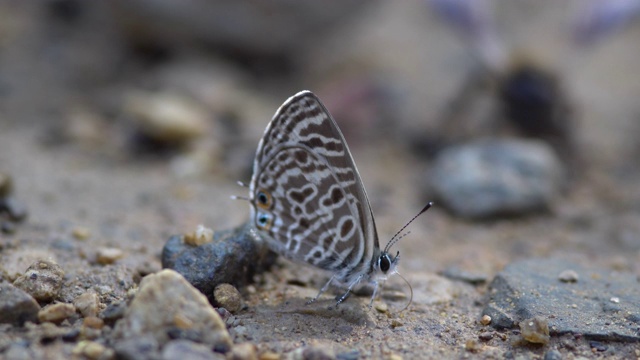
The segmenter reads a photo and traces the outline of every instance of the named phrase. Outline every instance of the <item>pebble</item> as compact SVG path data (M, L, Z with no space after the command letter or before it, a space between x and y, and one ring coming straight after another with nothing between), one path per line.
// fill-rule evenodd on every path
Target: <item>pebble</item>
M42 260L38 260L26 269L25 273L14 281L14 285L28 293L40 303L47 303L52 301L58 294L62 286L65 273L59 265L52 261Z
M6 323L21 326L26 322L37 322L38 318L38 314L40 307L34 298L26 292L6 282L0 282L0 323Z
M169 144L182 144L203 136L208 131L209 113L201 104L186 97L175 93L151 93L135 92L126 95L125 103L125 110L135 121L139 131L145 136L156 141Z
M107 306L98 316L103 319L106 323L111 324L115 323L118 320L124 317L127 307L127 303L125 301L114 303Z
M391 322L391 328L395 329L395 328L404 326L404 324L396 319L392 319Z
M479 219L505 215L519 215L536 210L547 209L560 192L564 182L564 168L552 149L546 144L536 140L489 140L448 148L438 155L433 166L430 170L430 184L435 196L454 214L462 217Z
M57 324L61 323L66 319L76 314L76 308L72 304L62 303L56 303L48 305L40 310L38 314L38 318L40 322L49 322Z
M228 355L227 353L227 359L232 360L258 360L257 350L255 345L246 341L245 343L235 344Z
M565 283L574 283L578 281L579 280L579 276L577 272L573 270L568 269L561 272L558 276L558 280Z
M339 360L357 360L363 357L361 356L360 352L356 349L352 349L344 352L341 352L336 355L336 359Z
M478 338L483 341L488 341L492 339L494 335L492 332L483 332L478 335Z
M214 298L217 304L221 307L226 309L233 314L234 314L241 310L242 306L242 297L240 293L233 285L227 284L219 284L214 290Z
M162 359L167 360L181 359L206 360L219 360L230 359L219 353L214 353L210 348L202 344L200 344L187 340L173 340L164 346L162 353Z
M548 351L544 354L543 360L562 360L563 358L561 353L557 350L553 349Z
M214 231L214 241L195 247L187 244L183 241L183 237L177 235L170 238L164 246L161 257L162 267L172 269L178 272L200 291L208 296L211 302L215 304L214 290L219 284L226 283L240 287L252 281L254 274L258 273L275 262L276 256L263 241L256 241L255 232L249 223L230 230Z
M104 247L106 248L101 248L97 250L96 257L96 262L102 265L107 265L112 264L123 257L124 257L124 253L121 249L117 248L109 247Z
M478 351L484 346L475 339L467 339L465 343L465 350L469 351L470 352L474 352Z
M288 354L288 358L292 360L332 360L336 359L336 355L331 349L324 346L312 345L296 349Z
M84 240L88 239L91 235L91 232L89 228L83 227L75 227L72 231L72 235L75 239L80 240Z
M592 349L594 349L599 352L603 352L607 350L608 348L608 346L607 345L602 343L603 342L595 341L590 341L589 344Z
M80 295L74 299L73 303L77 310L81 313L83 317L96 317L99 311L100 300L97 294L92 290Z
M480 322L483 326L486 326L490 324L492 319L491 318L490 316L485 314L481 317Z
M386 303L382 302L376 302L374 307L375 307L376 310L381 313L385 313L388 312L388 306Z
M281 358L281 356L277 353L271 351L267 351L265 352L260 354L258 358L260 359L258 360L280 360Z
M232 344L231 339L223 321L204 295L191 285L178 273L170 269L166 269L142 279L138 292L130 303L123 318L116 323L113 333L116 339L125 339L138 337L147 334L152 335L161 344L171 340L170 334L178 335L188 333L191 340L200 342L222 352L228 351Z
M184 242L189 245L194 246L199 246L212 241L214 233L212 229L204 227L203 225L198 225L195 231L188 233L184 235Z
M536 318L527 319L521 322L520 321L520 326L521 336L527 341L531 343L543 344L543 345L548 343L550 339L548 323L547 320L540 317L534 317Z
M83 323L83 325L89 328L98 329L102 329L104 326L104 320L101 319L97 317L91 316L84 318Z
M109 359L113 358L114 354L113 350L108 348L101 344L97 342L91 341L80 341L75 347L72 351L72 354L78 356L83 356L89 359Z
M117 359L123 359L127 360L132 359L160 359L160 346L156 338L150 335L142 335L134 338L124 339L116 341L113 345L115 353Z
M474 273L465 271L457 267L452 266L446 268L441 275L450 279L462 281L474 285L479 285L483 284L487 282L487 276L483 274Z

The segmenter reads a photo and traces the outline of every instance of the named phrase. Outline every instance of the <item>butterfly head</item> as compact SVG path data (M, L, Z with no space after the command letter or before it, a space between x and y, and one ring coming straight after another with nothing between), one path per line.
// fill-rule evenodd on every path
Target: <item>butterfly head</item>
M409 233L406 233L401 235L402 231L418 217L429 209L434 204L430 201L425 207L406 224L391 238L385 247L381 252L374 264L374 273L382 278L386 278L387 275L397 273L396 269L400 259L399 250L393 258L389 251L391 247Z
M399 255L399 250L394 258L392 255L385 251L381 253L375 265L375 270L376 270L384 275L391 274L395 273L400 258Z

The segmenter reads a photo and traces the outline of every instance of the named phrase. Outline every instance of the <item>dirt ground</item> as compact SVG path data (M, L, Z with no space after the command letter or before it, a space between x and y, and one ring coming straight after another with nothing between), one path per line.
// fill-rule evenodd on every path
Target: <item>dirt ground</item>
M290 67L260 67L241 60L250 55L273 62L283 50L236 50L186 31L176 39L167 39L160 30L144 30L129 23L113 21L124 10L60 0L46 3L1 3L0 53L0 171L13 177L14 195L28 209L28 218L17 225L14 233L0 233L0 260L4 281L12 281L38 259L51 259L62 266L68 279L88 268L110 273L113 266L124 266L140 276L161 270L160 253L169 236L194 230L199 223L219 231L239 226L248 220L249 204L229 197L247 192L235 182L249 180L253 153L263 130L280 103L297 91L308 88L318 93L343 128L370 197L383 244L430 199L427 187L430 161L414 151L409 134L438 134L437 118L473 64L466 47L419 2L356 4L337 21L291 46L300 53L287 54ZM327 311L331 296L309 307L303 304L323 283L326 273L281 260L271 272L257 275L255 284L241 290L246 307L238 313L230 332L235 342L256 343L258 352L285 355L306 345L333 349L338 358L540 358L555 348L566 358L604 358L580 337L553 338L545 347L523 343L515 331L496 331L479 323L489 282L506 264L529 257L561 257L581 264L640 274L640 118L638 64L640 29L636 24L585 50L551 61L559 68L580 119L575 130L584 167L545 213L475 222L457 218L437 205L410 226L411 234L396 245L402 256L400 271L414 287L413 303L403 312L409 288L397 277L390 279L372 310L366 308L369 296L351 296L339 310ZM135 103L139 92L152 101L187 101L198 103L186 109L186 118L207 114L205 124L179 146L165 138L158 140L134 117L155 105ZM525 44L545 57L554 57L555 39L532 30L553 28L568 8L545 2L526 25L523 38L507 32L518 45ZM448 279L437 274L451 267L487 278L480 286ZM606 357L640 356L639 344L612 343ZM500 19L515 29L530 3L522 9L500 11ZM107 247L123 251L111 266L98 259L98 252ZM69 349L52 344L34 344L49 349L47 358L64 358ZM18 327L0 328L13 341L30 336ZM478 118L496 116L480 107Z

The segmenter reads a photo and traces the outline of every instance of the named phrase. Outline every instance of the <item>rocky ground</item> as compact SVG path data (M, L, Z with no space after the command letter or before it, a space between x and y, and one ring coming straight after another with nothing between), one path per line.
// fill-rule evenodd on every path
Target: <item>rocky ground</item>
M276 1L244 8L232 2L195 1L185 5L152 6L142 1L116 1L101 5L69 0L0 3L0 207L0 357L10 359L122 358L126 359L223 358L243 359L478 358L558 359L640 358L640 193L637 58L640 48L638 25L571 52L554 31L561 31L572 10L554 2L525 2L498 8L496 18L510 47L530 49L536 59L554 69L562 82L563 93L552 92L552 104L570 102L572 111L558 113L563 125L544 135L523 137L499 113L501 77L495 77L471 99L460 94L477 65L472 48L420 1L382 2L347 1L320 7L311 1L288 7ZM398 276L390 278L371 310L367 306L371 294L363 288L336 309L332 293L307 306L329 275L273 256L248 235L249 204L229 196L247 194L235 181L249 181L256 144L272 115L285 98L306 87L319 95L343 129L367 189L383 243L431 199L437 204L410 226L411 233L396 245L402 256L399 270L412 286L412 291ZM214 230L213 239L195 229L201 224Z

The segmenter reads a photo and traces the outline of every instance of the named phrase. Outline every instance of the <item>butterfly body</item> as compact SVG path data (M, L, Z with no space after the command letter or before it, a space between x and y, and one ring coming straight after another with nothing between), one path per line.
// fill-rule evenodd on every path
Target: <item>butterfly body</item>
M337 302L343 301L354 286L363 281L375 284L374 295L380 281L386 279L387 275L395 272L400 257L388 255L388 248L380 249L375 223L367 195L352 157L341 131L324 106L314 94L308 91L303 91L288 99L278 110L269 124L258 146L251 182L249 186L250 217L260 239L264 240L274 251L292 260L306 263L332 273L332 278L321 290L318 296L328 288L333 280L346 286L348 290Z

